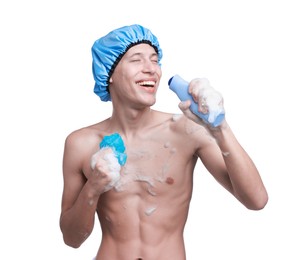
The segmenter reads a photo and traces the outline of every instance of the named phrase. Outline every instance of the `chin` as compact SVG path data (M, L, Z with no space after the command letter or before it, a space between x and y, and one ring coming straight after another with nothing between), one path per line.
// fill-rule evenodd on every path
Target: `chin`
M153 106L156 102L156 98L151 99L153 100L146 100L147 105L149 106Z

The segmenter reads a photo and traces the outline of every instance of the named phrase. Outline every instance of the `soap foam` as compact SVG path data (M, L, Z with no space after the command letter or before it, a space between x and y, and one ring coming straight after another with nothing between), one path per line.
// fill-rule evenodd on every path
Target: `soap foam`
M201 107L207 109L209 114L208 119L208 123L213 123L220 114L224 113L223 103L223 99L222 95L213 88L210 84L209 80L205 78L200 78L193 80L197 82L197 84L193 86L192 93L196 93L199 97L200 103L199 101L199 106L203 106Z
M105 186L104 191L105 192L113 188L117 184L120 179L120 173L121 167L119 163L116 155L113 151L112 149L106 147L101 149L93 155L91 161L91 166L93 170L99 158L103 159L107 165L109 172L109 177L111 178L111 182L107 185Z
M153 207L150 207L145 210L145 214L148 216L152 215L152 214L156 209L158 207L155 206L151 206Z

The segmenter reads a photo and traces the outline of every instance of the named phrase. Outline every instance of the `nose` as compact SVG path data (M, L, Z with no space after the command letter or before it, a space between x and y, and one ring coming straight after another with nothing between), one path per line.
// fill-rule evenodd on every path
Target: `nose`
M143 72L153 74L155 73L159 65L153 61L149 60L147 60L144 62L143 71Z

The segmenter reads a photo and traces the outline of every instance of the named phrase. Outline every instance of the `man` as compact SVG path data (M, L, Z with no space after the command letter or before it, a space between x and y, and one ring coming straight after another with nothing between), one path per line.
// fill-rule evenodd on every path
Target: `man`
M179 106L184 115L177 116L153 110L151 106L156 103L156 94L162 74L160 64L162 52L157 39L149 30L139 25L132 25L117 29L96 41L92 47L93 59L93 73L95 81L94 91L104 101L112 100L113 110L111 117L99 123L75 131L66 138L63 162L64 185L60 225L65 243L77 249L92 233L96 212L100 221L102 233L102 240L96 258L98 260L186 260L183 235L184 227L187 219L192 189L194 167L199 159L219 183L239 200L246 207L253 210L260 210L267 204L268 196L258 171L250 158L238 142L225 119L216 128L206 124L189 110L191 101L181 102ZM115 145L98 149L105 137L113 136L115 132L124 144L127 160L118 166L118 156ZM205 100L197 79L190 82L190 91L196 101ZM208 107L199 106L201 112L208 113ZM115 181L112 175L116 170L120 172ZM114 157L106 157L112 153L116 153ZM219 106L224 106L220 101Z

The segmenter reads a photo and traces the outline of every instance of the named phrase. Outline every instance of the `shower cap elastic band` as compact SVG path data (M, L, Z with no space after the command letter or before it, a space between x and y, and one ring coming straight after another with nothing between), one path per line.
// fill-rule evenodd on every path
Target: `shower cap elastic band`
M92 67L93 76L95 81L94 93L98 95L102 101L111 101L111 98L108 87L109 87L109 80L116 66L126 52L133 46L141 43L145 43L149 44L154 48L158 55L158 60L159 64L162 57L162 51L159 45L157 37L148 29L138 24L133 24L135 25L126 26L116 29L112 31L106 35L95 41L91 49L93 58Z

